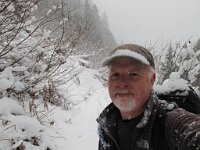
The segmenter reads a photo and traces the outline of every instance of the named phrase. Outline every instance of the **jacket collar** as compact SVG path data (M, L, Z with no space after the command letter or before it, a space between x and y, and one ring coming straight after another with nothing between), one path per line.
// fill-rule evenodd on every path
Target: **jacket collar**
M117 120L120 114L120 112L116 106L112 103L110 103L103 111L97 119L97 121L101 127L105 129L111 125L114 125L112 124L116 123Z
M115 127L115 124L120 114L120 112L113 103L110 103L103 111L97 119L97 121L102 128L107 129L109 126L114 125ZM137 128L141 128L145 126L147 123L151 115L153 109L155 108L156 104L158 104L158 99L156 95L155 96L154 92L150 92L152 93L150 94L149 99L146 105L146 107L144 111L144 114L141 120L137 125Z

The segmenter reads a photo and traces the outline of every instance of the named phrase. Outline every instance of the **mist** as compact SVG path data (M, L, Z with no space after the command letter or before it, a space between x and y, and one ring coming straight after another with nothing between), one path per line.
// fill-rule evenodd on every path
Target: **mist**
M197 39L200 38L200 0L92 0L97 6L100 10L100 13L104 12L108 15L109 26L114 35L116 40L119 44L122 43L135 43L143 45L152 45L154 44L159 45L163 45L170 42L175 41L180 41L184 42L189 40L192 42L196 42Z

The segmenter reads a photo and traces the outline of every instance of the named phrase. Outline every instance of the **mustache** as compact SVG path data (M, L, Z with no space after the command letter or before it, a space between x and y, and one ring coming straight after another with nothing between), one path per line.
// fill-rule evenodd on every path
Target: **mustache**
M134 94L134 92L129 89L116 89L114 92L117 94Z

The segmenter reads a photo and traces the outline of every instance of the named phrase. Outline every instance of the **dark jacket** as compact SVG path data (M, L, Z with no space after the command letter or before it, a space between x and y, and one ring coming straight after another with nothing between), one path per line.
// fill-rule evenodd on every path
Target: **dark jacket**
M173 110L166 113L162 113L165 115L160 117L160 110L166 110L169 105L163 105L157 98L154 94L151 94L143 116L133 131L133 137L131 145L132 150L191 150L200 149L200 117L196 115L179 108ZM120 114L119 110L115 107L113 103L106 107L104 111L102 112L97 120L99 124L98 128L99 136L99 150L120 150L117 140L117 119Z

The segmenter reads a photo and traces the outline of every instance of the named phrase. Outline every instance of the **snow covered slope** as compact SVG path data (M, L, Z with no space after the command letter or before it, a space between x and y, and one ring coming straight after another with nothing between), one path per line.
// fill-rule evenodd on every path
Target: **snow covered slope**
M48 148L52 150L93 150L97 149L98 143L97 126L96 119L102 110L110 101L107 90L98 79L98 71L82 67L82 71L76 76L76 81L69 82L61 87L59 92L63 94L65 98L67 97L69 103L68 106L68 110L58 107L49 104L49 110L45 112L39 116L40 120L44 116L43 125L38 121L36 116L32 116L29 112L27 107L23 108L17 101L10 98L5 97L0 100L0 150L6 150L12 148L14 149L18 147L24 148L28 150L45 150ZM52 122L52 124L46 123L45 125L45 121ZM3 85L0 87L4 87Z
M75 95L71 98L73 99L82 101L75 106L70 110L68 111L61 110L60 108L55 108L53 118L56 124L51 128L57 133L50 136L54 137L53 138L56 146L58 150L62 150L66 149L73 150L93 150L97 149L98 143L97 126L96 119L104 107L109 103L109 99L107 89L101 85L103 84L95 77L96 72L94 70L86 69L79 76L80 82L80 86L74 89L73 94ZM86 96L85 94L89 90L88 94Z

